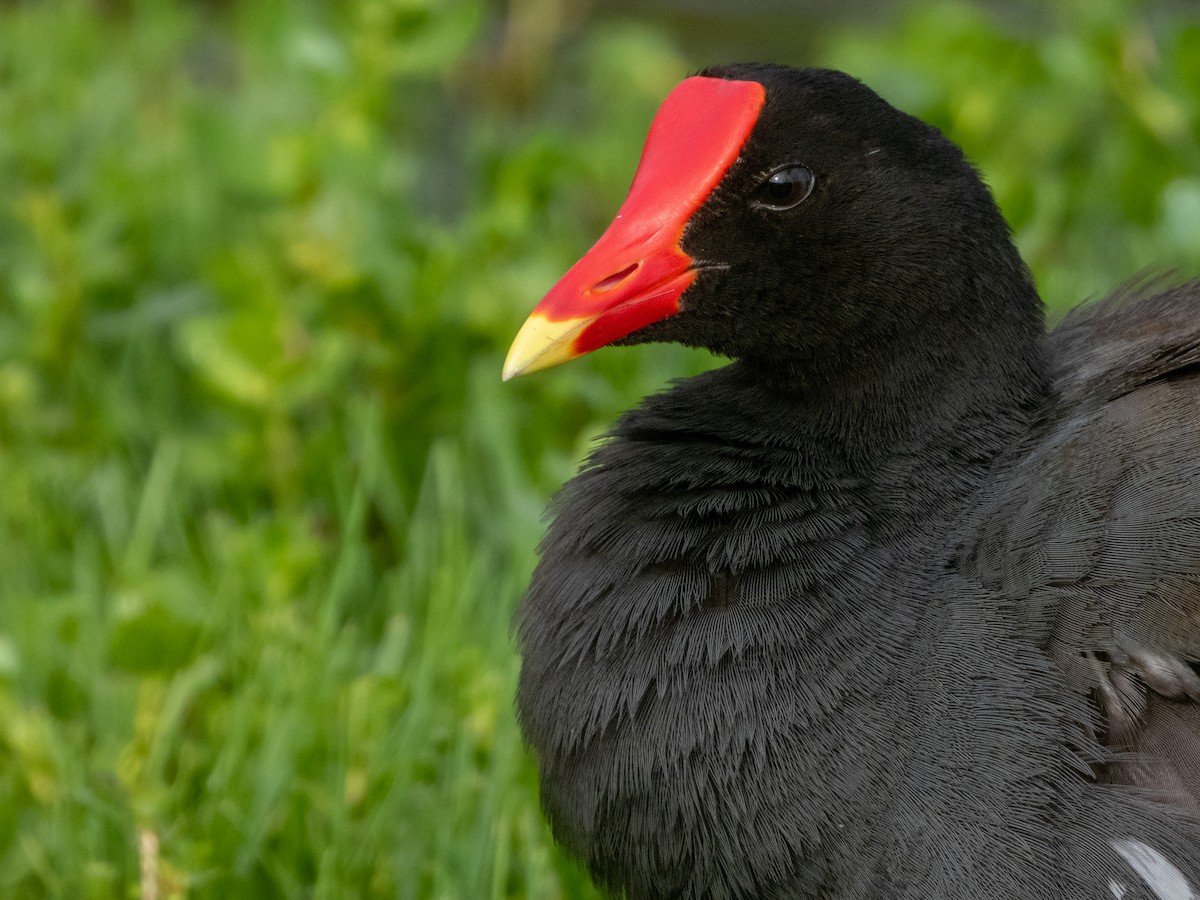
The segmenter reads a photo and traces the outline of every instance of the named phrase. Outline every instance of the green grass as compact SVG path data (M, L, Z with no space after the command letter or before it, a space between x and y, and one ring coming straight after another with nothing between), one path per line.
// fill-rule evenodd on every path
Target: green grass
M379 0L331 5L255 0L212 5L56 3L0 6L0 897L132 898L152 881L159 897L594 897L582 873L557 853L537 809L535 768L521 744L511 707L518 664L507 625L533 562L543 504L607 421L643 393L709 361L675 347L617 350L508 386L497 380L507 342L540 294L601 229L621 198L653 109L673 83L696 66L665 34L620 21L573 28L521 15L504 31L481 0ZM1200 26L1174 17L1140 21L1124 5L1086 3L1007 27L959 6L913 13L888 30L827 35L821 61L850 69L963 142L993 183L1050 300L1061 309L1157 262L1200 272Z

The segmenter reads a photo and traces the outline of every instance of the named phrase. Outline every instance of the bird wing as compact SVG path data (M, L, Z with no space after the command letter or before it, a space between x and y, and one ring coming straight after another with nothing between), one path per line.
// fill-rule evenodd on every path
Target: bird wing
M1098 717L1086 725L1113 754L1097 768L1101 780L1135 785L1178 807L1200 810L1200 282L1160 290L1148 285L1134 286L1068 320L1050 336L1049 349L1057 367L1058 400L1034 440L988 501L977 543L965 554L966 567L1023 609L1072 686L1091 695Z

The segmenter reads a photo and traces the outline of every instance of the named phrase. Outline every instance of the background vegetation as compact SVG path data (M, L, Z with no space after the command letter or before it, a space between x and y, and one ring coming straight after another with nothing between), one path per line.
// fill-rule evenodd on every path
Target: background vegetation
M769 54L781 62L843 66L961 141L987 174L1053 309L1062 310L1151 266L1200 274L1200 25L1186 7L1088 0L993 12L958 4L916 7L814 30L802 14L788 11L789 51L768 16L739 29L659 15L652 22L555 0L516 0L503 10L478 0L168 2L0 4L0 897L252 897L549 898L593 896L582 875L556 853L537 809L535 777L510 711L517 664L507 622L533 563L542 505L607 421L668 378L712 363L675 347L616 350L507 386L497 380L504 349L529 307L599 232L621 199L654 108L676 80L707 62Z

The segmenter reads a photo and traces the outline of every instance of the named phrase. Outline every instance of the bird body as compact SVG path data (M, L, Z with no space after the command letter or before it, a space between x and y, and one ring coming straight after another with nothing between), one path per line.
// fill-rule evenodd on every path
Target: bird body
M553 519L517 625L523 660L517 710L540 767L543 805L558 841L584 861L600 886L635 900L765 898L1200 898L1200 717L1193 664L1200 652L1200 363L1199 286L1149 287L1076 316L1046 338L1039 299L990 196L955 145L841 73L746 65L711 70L677 88L656 120L626 207L608 234L545 300L513 347L508 374L532 370L608 343L668 339L708 347L736 361L652 396L622 418L552 505ZM645 181L683 157L678 215ZM711 140L688 124L703 109L733 132ZM681 157L672 136L683 130L694 153Z

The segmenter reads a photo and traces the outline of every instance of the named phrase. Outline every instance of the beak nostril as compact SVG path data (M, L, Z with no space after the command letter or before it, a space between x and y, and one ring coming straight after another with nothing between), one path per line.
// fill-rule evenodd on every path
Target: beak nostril
M638 269L640 263L633 263L625 268L603 279L596 283L590 288L590 292L604 292L612 289L624 281Z

